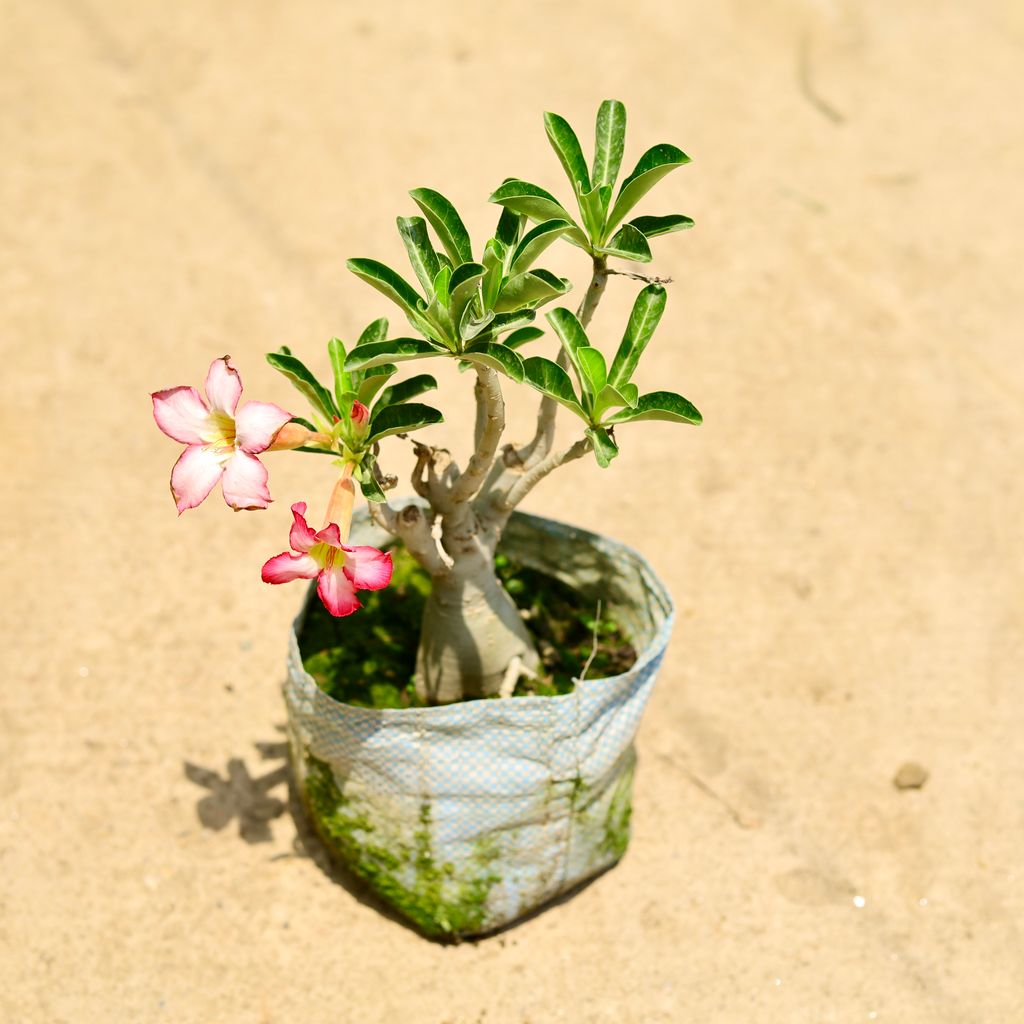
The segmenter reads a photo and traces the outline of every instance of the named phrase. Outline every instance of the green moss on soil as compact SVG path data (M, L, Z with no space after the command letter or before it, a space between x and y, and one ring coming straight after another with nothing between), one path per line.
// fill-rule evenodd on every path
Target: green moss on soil
M493 865L500 853L495 839L486 836L477 841L470 870L458 878L453 863L438 863L432 855L431 803L422 802L417 825L407 841L398 836L382 836L354 801L341 792L330 766L307 752L304 790L312 820L331 853L428 936L463 935L482 931L487 923L486 903L492 887L501 880Z
M333 619L318 600L311 603L299 640L304 666L320 687L337 700L357 706L379 708L398 708L419 706L412 682L422 614L431 588L429 576L404 549L393 549L394 573L391 585L382 591L360 593L364 605L357 618ZM500 554L496 560L497 573L524 616L542 657L544 676L539 680L521 680L514 696L551 696L570 692L591 653L596 628L598 647L586 673L589 679L624 673L634 664L637 654L623 631L606 610L596 621L596 607L590 608L575 590L555 578L525 567Z

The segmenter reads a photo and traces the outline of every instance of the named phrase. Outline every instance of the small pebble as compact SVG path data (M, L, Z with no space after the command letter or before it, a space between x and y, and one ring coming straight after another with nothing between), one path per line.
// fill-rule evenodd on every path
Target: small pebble
M898 770L893 779L893 785L898 789L921 789L929 777L927 770L919 764L912 762L905 762Z

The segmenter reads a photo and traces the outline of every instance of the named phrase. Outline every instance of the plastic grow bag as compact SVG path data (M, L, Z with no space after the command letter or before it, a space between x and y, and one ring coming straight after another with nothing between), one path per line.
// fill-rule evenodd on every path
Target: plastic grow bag
M320 690L302 665L299 643L306 603L291 631L285 690L294 773L304 805L329 852L427 935L455 937L480 934L506 925L617 862L629 842L635 735L669 638L673 619L673 601L643 556L608 538L540 517L517 512L506 527L500 551L572 585L588 605L600 598L628 633L639 657L630 671L613 677L585 680L564 696L474 700L429 708L367 709L339 703ZM355 519L352 542L383 546L390 539L362 514Z

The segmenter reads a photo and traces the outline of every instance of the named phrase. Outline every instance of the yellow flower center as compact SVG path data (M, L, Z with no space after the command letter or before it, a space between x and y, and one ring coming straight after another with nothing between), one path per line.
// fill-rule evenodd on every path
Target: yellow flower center
M213 410L209 416L206 430L202 436L206 444L207 449L220 458L227 459L233 454L236 444L235 423L234 418L225 412L218 410Z
M311 549L309 553L321 568L329 571L340 557L340 564L344 565L345 559L345 552L331 545L324 542L317 542Z

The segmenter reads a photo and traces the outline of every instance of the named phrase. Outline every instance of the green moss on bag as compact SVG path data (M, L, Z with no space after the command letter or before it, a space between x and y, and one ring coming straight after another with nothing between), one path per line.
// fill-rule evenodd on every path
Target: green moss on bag
M486 904L491 888L501 880L492 865L498 856L497 842L487 836L477 841L472 860L473 872L467 877L457 877L452 863L437 863L432 852L430 801L421 802L418 823L411 836L383 836L358 807L358 802L344 796L329 765L306 752L305 793L311 816L321 837L333 854L384 899L430 936L469 934L482 930L486 921Z

